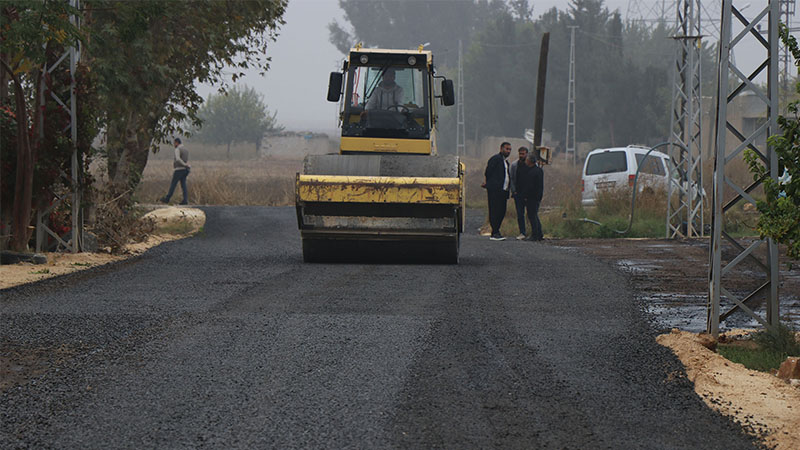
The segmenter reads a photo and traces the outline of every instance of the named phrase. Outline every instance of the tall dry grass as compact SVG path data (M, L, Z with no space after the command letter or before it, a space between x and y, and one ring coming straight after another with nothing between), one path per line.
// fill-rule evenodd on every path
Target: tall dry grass
M207 205L249 205L282 206L294 204L294 194L295 174L302 169L302 160L269 158L242 160L218 161L200 160L194 158L190 160L192 168L187 180L190 204ZM166 194L172 177L173 170L171 160L161 160L155 159L148 162L135 196L138 201L154 203ZM181 194L178 186L171 202L180 202Z

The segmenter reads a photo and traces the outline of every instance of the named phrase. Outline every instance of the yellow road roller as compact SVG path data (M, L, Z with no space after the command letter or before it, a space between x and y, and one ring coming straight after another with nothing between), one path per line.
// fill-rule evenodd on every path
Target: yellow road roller
M338 154L310 155L304 159L302 172L296 175L296 202L297 218L302 240L303 258L306 262L458 263L460 235L464 224L464 166L456 155L437 155L437 105L451 106L455 101L452 81L435 74L432 53L421 47L415 50L366 49L359 47L351 49L341 71L330 73L327 100L340 103L341 144Z

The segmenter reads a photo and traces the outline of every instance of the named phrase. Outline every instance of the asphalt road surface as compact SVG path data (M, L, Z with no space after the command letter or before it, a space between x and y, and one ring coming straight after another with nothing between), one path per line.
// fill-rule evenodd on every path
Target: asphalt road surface
M676 357L653 341L656 333L636 300L624 275L598 260L547 244L514 241L492 242L471 231L462 240L460 265L331 265L303 264L293 208L208 207L205 231L196 237L161 245L135 260L0 293L0 348L10 374L0 394L0 448L194 448L198 447L287 448L680 448L725 449L752 448L754 444L739 427L706 407L694 393ZM482 218L472 213L467 228L474 231Z

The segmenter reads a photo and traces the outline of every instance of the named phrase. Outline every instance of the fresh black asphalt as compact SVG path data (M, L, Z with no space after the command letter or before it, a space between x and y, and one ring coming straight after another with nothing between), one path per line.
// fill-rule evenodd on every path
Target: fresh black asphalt
M202 234L162 245L131 261L0 292L0 348L44 352L45 362L30 380L0 391L0 448L525 448L601 448L726 449L753 448L754 443L738 426L706 407L694 392L677 358L655 342L656 332L638 304L625 276L600 261L553 245L517 241L493 242L475 233L481 213L470 213L459 265L335 265L303 264L294 208L211 207Z

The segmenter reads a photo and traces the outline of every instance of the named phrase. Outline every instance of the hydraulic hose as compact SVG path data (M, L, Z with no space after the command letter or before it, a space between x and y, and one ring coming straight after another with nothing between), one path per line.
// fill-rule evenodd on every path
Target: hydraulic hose
M644 162L651 152L661 147L672 145L680 147L684 150L687 150L682 144L673 142L662 142L650 148L642 159L642 164L637 164L637 168L633 184L633 190L631 202L631 209L629 222L627 228L623 230L610 229L614 232L621 235L627 234L631 229L633 221L635 208L635 201L637 193L637 186L639 173ZM603 226L602 223L584 217L576 220L583 222L594 224L599 226ZM667 176L670 177L673 175L669 172L669 167L667 167Z

